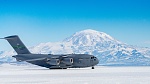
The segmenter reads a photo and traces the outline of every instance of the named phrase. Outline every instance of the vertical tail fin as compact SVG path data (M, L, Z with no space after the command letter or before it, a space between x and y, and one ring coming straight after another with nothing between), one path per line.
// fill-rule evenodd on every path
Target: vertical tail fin
M17 35L12 35L14 36L10 36L3 38L6 39L17 53L18 54L31 54L29 51L20 39Z

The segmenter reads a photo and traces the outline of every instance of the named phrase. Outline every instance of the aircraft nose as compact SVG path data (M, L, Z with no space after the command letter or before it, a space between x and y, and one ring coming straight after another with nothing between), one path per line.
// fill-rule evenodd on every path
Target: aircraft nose
M99 61L98 58L96 58L96 63L95 61L96 65L100 62Z

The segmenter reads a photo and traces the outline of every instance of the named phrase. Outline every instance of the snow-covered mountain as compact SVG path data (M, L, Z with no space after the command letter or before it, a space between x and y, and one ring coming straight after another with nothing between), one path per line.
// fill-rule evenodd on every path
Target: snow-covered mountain
M113 38L107 34L103 32L96 31L94 30L89 29L81 31L80 31L67 38L60 42L50 43L52 42L38 44L38 45L29 48L29 49L32 53L36 53L49 54L49 53L54 54L65 54L76 53L80 53L91 54L97 56L100 61L99 65L150 65L150 49L148 48L141 48L125 44ZM12 50L13 51L0 51L0 62L10 62L15 61L11 56L15 54L16 53Z

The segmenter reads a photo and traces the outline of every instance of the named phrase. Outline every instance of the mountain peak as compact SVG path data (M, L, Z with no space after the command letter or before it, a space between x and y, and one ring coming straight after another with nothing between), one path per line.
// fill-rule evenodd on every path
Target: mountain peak
M85 29L87 30L83 30L76 33L100 33L98 31L90 29Z
M111 36L103 32L100 32L95 30L89 29L85 29L87 30L83 30L76 33L74 34L77 35L81 34L84 35L82 34L87 35L96 36L104 38L108 38L112 40L114 40Z
M95 31L97 30L88 29L86 30L84 30L77 32L70 37L66 38L63 42L70 42L75 45L83 45L87 46L94 45L97 43L101 43L106 42L104 43L111 42L117 42L117 43L119 42L107 34L103 32Z

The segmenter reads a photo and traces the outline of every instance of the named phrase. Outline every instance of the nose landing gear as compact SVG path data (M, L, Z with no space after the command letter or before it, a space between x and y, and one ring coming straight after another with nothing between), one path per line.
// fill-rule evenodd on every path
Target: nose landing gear
M94 69L94 66L91 68Z

